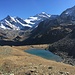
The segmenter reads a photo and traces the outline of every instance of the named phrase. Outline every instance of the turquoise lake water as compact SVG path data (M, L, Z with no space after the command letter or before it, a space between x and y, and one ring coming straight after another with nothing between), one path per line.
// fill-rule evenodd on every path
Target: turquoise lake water
M30 54L31 54L42 57L43 58L50 60L54 60L58 62L61 62L62 60L60 56L56 55L51 52L47 50L39 49L29 49L31 50L26 50L24 51Z

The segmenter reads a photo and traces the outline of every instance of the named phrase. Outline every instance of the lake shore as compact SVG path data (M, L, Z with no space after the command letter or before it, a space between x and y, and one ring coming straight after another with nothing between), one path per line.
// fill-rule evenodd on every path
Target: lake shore
M55 54L61 57L63 60L62 62L68 64L73 65L74 67L75 63L75 59L74 59L71 57L66 54L68 53L57 51L59 52L52 52ZM40 49L44 49L49 50L47 49L49 45L50 44L44 44L40 45L32 45L20 46L13 46L13 48L19 49L25 51L23 50L28 50L33 48Z
M22 50L26 50L34 48L41 49L45 49L50 45L46 44L41 44L43 45L31 45L19 46L11 46L14 48Z

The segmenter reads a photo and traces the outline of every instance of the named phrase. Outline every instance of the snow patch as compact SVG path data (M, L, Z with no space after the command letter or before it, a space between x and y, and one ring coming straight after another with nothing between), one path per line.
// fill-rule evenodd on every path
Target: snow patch
M17 22L23 26L24 26L33 27L31 26L30 25L21 23L20 21L16 19Z
M14 18L15 17L11 17L12 20L16 22Z

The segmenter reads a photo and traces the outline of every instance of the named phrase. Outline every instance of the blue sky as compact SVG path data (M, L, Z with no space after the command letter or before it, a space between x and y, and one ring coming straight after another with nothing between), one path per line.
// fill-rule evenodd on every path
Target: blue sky
M49 14L53 14L57 15L61 14L61 12L68 8L69 8L75 5L75 0L0 0L0 19L2 19L8 15L13 16L17 16L25 19L26 18L31 17L29 16L34 16L36 14L43 12L45 12Z

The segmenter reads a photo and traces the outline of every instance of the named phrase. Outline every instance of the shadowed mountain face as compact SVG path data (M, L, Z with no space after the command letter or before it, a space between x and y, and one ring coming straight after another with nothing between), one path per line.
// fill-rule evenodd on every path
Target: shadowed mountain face
M72 56L73 58L75 58L75 14L74 13L75 13L75 6L66 10L60 15L60 17L57 19L61 26L69 27L69 29L71 29L73 31L71 32L66 36L64 38L59 40L59 41L55 42L51 46L50 45L48 49L51 51L63 56L65 55L64 53L67 53L68 56ZM64 53L61 52L64 52ZM62 53L62 54L61 53Z
M56 42L55 42L48 47L48 51L49 50L54 53L61 56L63 58L65 63L68 63L72 65L75 65L75 28L73 31L64 38Z
M72 31L71 27L70 29L69 26L64 27L66 26L60 26L60 25L56 19L53 20L48 20L41 22L37 28L32 31L30 37L24 42L27 42L28 45L28 43L31 44L46 44L55 42L63 38ZM73 27L72 26L72 28L73 28Z
M52 44L49 48L50 50L55 52L56 51L61 51L68 52L69 55L72 55L75 57L75 30L73 31L68 35L64 38ZM52 48L54 49L51 49ZM71 54L71 53L72 53L73 54Z

